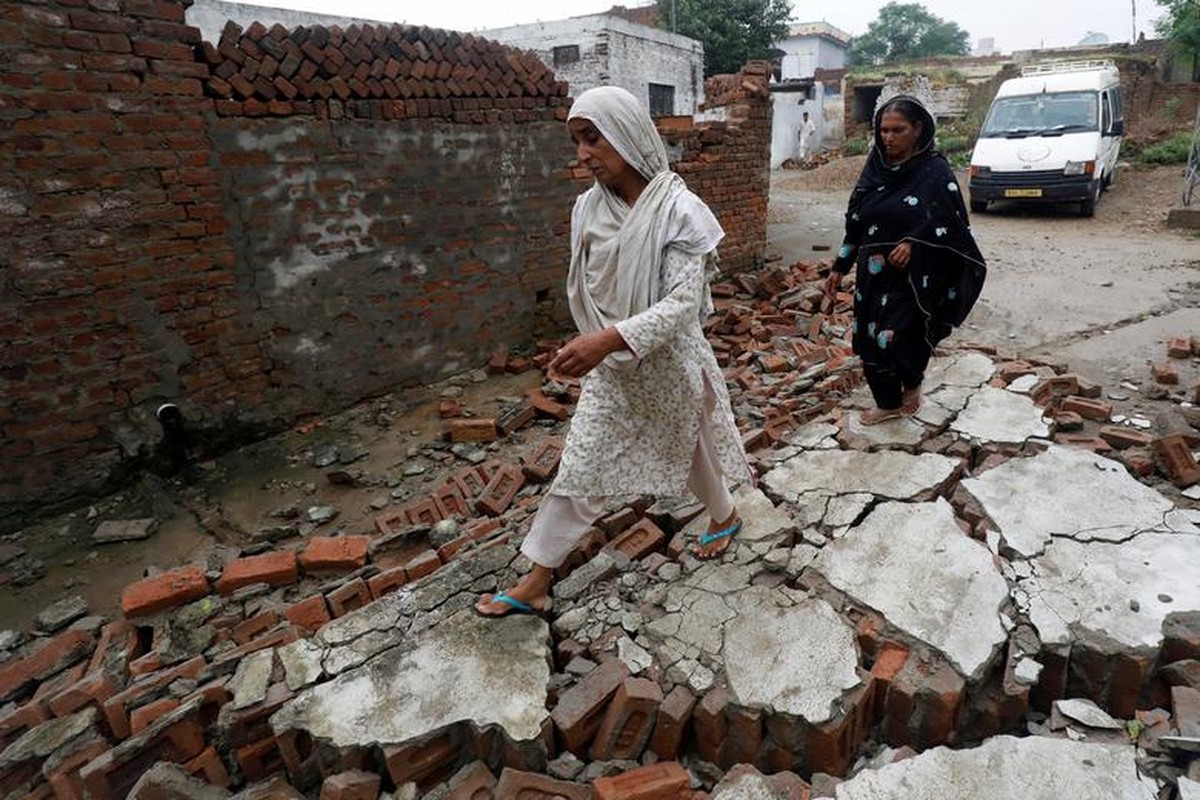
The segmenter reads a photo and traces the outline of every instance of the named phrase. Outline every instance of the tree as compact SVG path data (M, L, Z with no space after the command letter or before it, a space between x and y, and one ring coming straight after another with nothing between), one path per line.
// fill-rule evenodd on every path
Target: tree
M790 0L656 0L661 27L701 41L705 49L705 75L737 73L748 60L770 58L772 44L786 38L791 10Z
M1194 81L1200 73L1200 19L1200 5L1194 0L1157 0L1157 4L1165 8L1165 14L1155 22L1156 31L1169 40L1171 49L1178 55L1188 59L1191 65L1191 76Z
M890 2L881 8L877 19L870 24L866 33L852 40L848 55L851 65L874 65L942 55L965 55L969 53L968 33L953 22L946 21L930 13L921 4Z

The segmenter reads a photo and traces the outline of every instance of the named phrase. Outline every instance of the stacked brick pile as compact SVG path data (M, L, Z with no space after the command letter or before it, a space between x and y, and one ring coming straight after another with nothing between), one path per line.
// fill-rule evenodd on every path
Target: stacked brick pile
M440 118L460 123L526 122L541 119L565 119L566 84L555 80L555 74L530 53L522 53L470 34L403 25L285 28L278 24L269 29L256 22L245 30L230 20L217 44L204 43L203 54L213 73L206 83L206 92L217 99L216 113L228 116L292 115L347 116L374 119Z

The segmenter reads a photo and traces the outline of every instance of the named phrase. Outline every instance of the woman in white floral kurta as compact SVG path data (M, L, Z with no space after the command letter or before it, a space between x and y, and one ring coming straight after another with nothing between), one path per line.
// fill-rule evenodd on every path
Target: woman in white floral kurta
M632 94L612 86L583 92L572 107L567 123L581 164L592 171L597 182L577 200L572 216L572 259L566 292L580 335L564 346L550 363L551 371L582 379L582 394L571 424L556 480L541 505L521 549L534 566L513 589L481 598L475 610L487 616L544 611L554 572L604 510L606 497L637 494L680 495L691 489L711 516L708 530L691 549L698 558L721 556L742 526L726 484L751 479L720 368L700 324L712 310L707 271L723 232L708 207L669 169L665 149L648 114Z

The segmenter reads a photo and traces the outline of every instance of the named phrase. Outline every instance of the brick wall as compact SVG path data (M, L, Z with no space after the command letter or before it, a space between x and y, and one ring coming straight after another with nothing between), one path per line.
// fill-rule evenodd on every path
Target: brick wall
M529 343L541 324L562 323L569 208L581 184L570 168L572 150L562 124L568 102L563 85L535 58L476 37L407 26L327 28L227 27L219 41L207 43L184 20L181 0L60 0L43 4L0 4L0 375L0 528L118 484L158 453L162 434L153 414L160 402L176 402L205 445L213 449L293 422L299 415L333 411L366 397L478 365L496 348ZM701 122L674 136L679 171L717 211L729 234L723 252L727 266L754 266L765 242L769 100L759 97L754 68L730 81L713 105L724 120Z

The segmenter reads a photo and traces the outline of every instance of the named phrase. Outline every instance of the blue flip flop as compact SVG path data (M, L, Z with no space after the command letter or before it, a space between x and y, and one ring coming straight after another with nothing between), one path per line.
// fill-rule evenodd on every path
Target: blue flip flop
M500 614L490 614L480 611L477 606L472 606L479 616L487 618L502 618L511 614L530 615L544 617L545 611L532 606L503 592L493 595L491 602L505 604L509 606L511 610Z
M719 531L713 532L706 532L699 537L698 544L702 548L722 539L734 537L743 528L743 521L739 519L731 525ZM709 560L716 557L721 554L714 554L710 556L701 556L693 551L693 555L703 560Z

